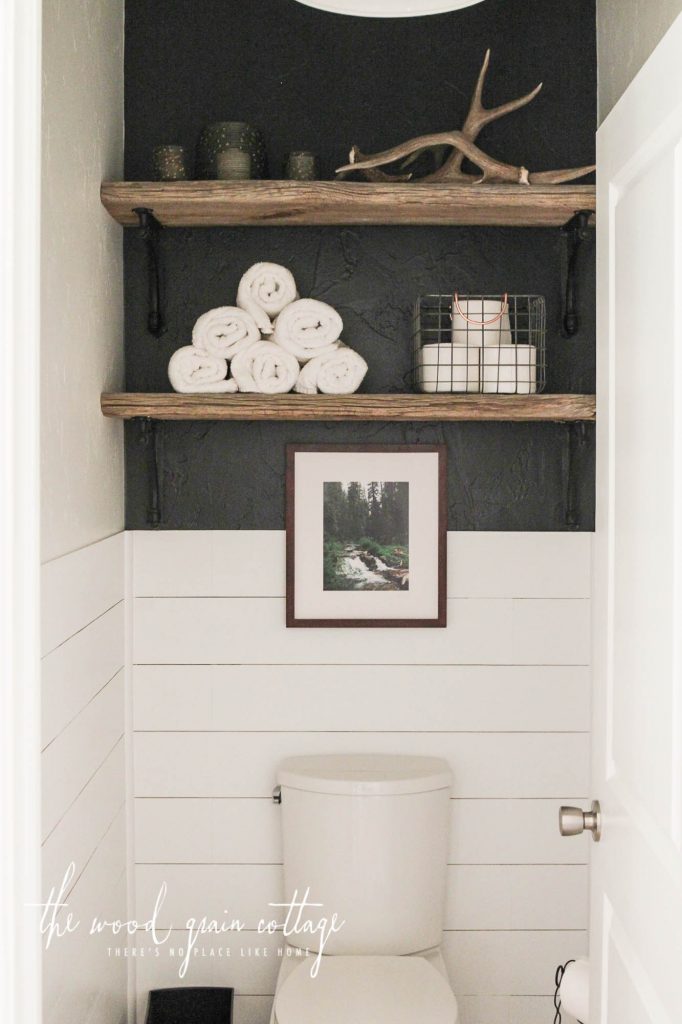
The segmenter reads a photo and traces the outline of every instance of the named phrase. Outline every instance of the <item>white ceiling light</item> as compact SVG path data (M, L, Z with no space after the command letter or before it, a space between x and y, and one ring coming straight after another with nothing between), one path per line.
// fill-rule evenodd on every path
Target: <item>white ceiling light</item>
M444 13L464 8L480 2L482 0L298 0L307 6L334 13L367 17L411 17Z

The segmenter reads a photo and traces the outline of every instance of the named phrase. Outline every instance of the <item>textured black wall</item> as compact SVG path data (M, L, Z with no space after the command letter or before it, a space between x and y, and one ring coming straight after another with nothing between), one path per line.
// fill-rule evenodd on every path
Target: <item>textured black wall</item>
M148 179L152 146L178 140L191 148L202 125L215 120L244 119L260 126L266 135L272 176L277 177L286 151L310 147L320 155L325 177L343 160L352 141L372 152L417 134L461 126L485 49L494 49L485 102L491 105L522 94L543 79L546 87L530 107L489 127L480 141L492 154L537 169L584 164L593 160L596 107L594 0L572 0L568 15L565 0L489 0L458 13L419 19L356 19L324 14L289 0L128 0L126 7L126 178ZM408 366L411 312L417 294L442 290L538 292L548 301L548 391L594 391L594 253L589 248L579 278L584 327L576 340L564 341L560 331L563 244L557 231L440 228L256 229L167 230L162 237L168 285L168 333L158 342L145 333L146 287L144 250L134 232L125 233L127 386L131 390L168 391L166 368L172 350L189 341L193 320L209 307L233 302L239 277L257 259L284 263L295 273L301 294L323 299L338 308L345 322L344 338L371 364L363 391L402 390ZM444 440L449 448L450 529L564 529L567 486L567 429L559 425L468 424L441 426L306 424L186 424L162 424L159 437L164 528L282 528L284 445L287 441L355 442L369 439L388 443ZM133 423L126 428L127 527L146 528L146 450ZM589 428L575 465L581 529L592 529L594 496L593 431Z

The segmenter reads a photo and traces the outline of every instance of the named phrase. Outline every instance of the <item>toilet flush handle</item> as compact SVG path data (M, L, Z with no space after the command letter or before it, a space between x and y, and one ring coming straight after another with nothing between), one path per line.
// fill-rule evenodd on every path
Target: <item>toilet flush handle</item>
M598 801L593 801L589 812L584 812L579 808L567 806L561 806L559 813L559 828L562 836L571 836L578 835L585 831L590 831L595 842L599 841L601 837L601 809Z
M273 803L278 804L282 804L282 791L280 785L276 785L272 792L272 797Z

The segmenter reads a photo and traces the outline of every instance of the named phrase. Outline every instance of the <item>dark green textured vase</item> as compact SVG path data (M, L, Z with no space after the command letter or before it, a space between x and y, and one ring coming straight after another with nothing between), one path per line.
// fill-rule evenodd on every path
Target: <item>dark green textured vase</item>
M251 156L251 178L265 178L267 170L265 147L263 136L258 129L244 122L216 122L205 127L199 137L196 150L196 171L198 179L216 179L218 175L217 162L218 154L230 148L239 148Z

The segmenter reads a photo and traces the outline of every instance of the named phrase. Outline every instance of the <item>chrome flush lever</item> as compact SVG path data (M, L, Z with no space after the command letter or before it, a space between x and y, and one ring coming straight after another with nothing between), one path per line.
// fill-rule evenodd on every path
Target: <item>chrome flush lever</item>
M601 835L601 809L599 801L593 801L589 812L583 812L580 808L568 806L561 806L559 813L559 828L562 836L573 836L578 835L587 830L591 832L593 841L599 842Z
M276 785L273 789L272 793L272 797L273 803L277 804L281 804L282 800L282 794L280 785Z

